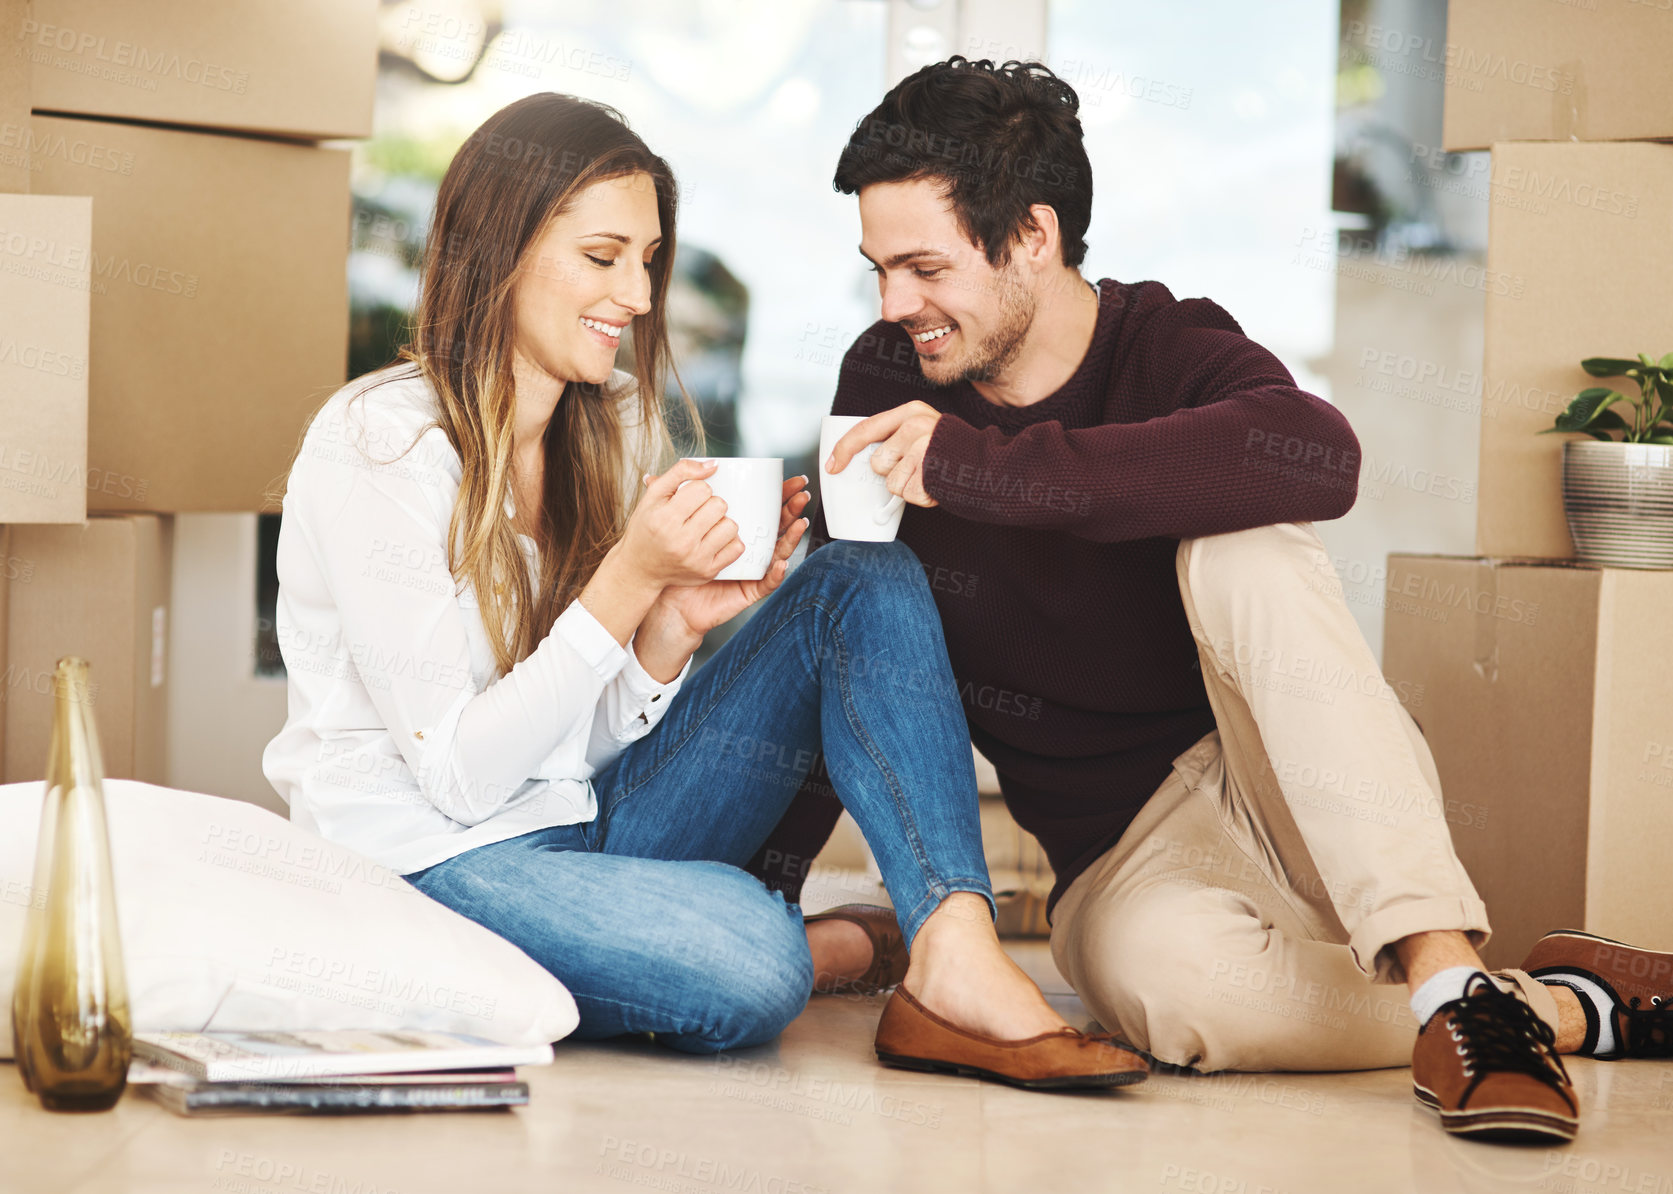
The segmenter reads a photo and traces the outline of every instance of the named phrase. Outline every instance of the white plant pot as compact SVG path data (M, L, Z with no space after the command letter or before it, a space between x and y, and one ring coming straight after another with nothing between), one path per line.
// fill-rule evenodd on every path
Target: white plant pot
M1673 568L1673 446L1591 441L1568 441L1564 446L1563 478L1565 511L1578 558L1588 563L1629 568Z

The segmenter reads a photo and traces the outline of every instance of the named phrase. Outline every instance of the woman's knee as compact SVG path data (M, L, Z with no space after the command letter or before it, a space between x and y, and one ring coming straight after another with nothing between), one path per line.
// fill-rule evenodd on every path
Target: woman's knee
M696 1031L671 1036L668 1044L685 1051L706 1053L764 1043L778 1036L805 1006L812 989L813 967L802 922L777 893L769 892L756 879L734 868L725 868L733 873L717 885L727 889L723 905L717 909L692 968L699 987Z

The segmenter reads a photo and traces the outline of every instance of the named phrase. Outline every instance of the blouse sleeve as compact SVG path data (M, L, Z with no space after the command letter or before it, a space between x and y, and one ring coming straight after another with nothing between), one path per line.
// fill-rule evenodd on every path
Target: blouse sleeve
M563 611L539 646L506 674L479 690L473 676L466 619L446 560L452 496L420 459L390 466L348 463L340 452L329 463L305 462L306 452L292 472L286 506L319 559L340 618L342 644L314 644L313 649L346 655L426 799L447 816L466 825L480 823L505 805L567 739L598 733L594 718L602 718L611 739L633 733L633 700L654 695L633 678L621 679L629 654L577 600ZM308 666L289 657L311 645L288 644L287 665Z

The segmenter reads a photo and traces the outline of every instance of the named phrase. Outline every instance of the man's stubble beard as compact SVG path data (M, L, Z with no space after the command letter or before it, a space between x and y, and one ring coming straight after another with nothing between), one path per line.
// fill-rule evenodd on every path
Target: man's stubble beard
M967 382L989 383L997 380L1014 363L1025 342L1037 309L1037 301L1027 289L1005 277L999 286L999 324L973 348L969 362L952 375L944 377L932 376L925 364L933 363L920 359L920 369L927 381L940 388Z

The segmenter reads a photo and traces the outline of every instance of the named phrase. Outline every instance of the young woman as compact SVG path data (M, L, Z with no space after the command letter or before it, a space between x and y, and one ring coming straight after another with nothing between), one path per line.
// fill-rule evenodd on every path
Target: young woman
M910 1002L940 1030L1084 1044L998 946L980 841L969 739L927 584L911 553L897 544L830 544L787 577L787 560L805 530L806 478L786 482L776 557L759 583L713 579L744 547L705 479L715 467L684 460L653 476L653 460L669 451L661 407L668 349L664 309L675 246L676 188L668 167L609 108L549 93L518 101L490 118L461 148L439 188L413 341L399 363L337 393L313 420L289 478L279 550L278 633L289 673L289 721L264 754L264 769L299 823L390 866L427 894L511 940L568 985L580 1008L579 1038L648 1031L674 1049L705 1052L768 1041L801 1011L812 987L887 976L887 935L840 916L805 927L799 910L739 868L767 838L821 748L835 787L875 851L909 951ZM687 672L703 633L766 597L756 614L696 676ZM631 324L636 375L613 371L619 338Z

